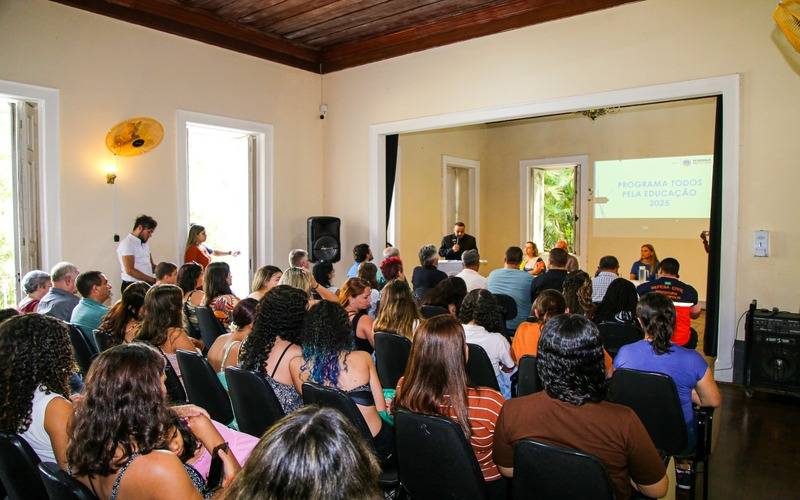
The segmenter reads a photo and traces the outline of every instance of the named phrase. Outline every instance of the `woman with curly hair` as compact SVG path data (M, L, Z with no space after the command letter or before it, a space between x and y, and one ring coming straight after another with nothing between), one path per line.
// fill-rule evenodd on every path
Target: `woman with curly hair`
M592 301L592 280L588 273L579 270L569 273L566 277L563 283L563 293L567 307L572 314L580 314L592 319L594 313L595 307Z
M224 494L224 500L279 499L376 500L383 498L378 483L380 468L368 444L354 426L339 412L332 409L309 406L286 417L269 429L253 452L245 466Z
M246 298L252 298L258 301L260 301L267 292L278 285L282 276L282 272L280 268L270 265L259 267L255 272L252 284L252 293Z
M0 409L0 431L11 433L17 433L28 442L42 461L55 462L65 469L68 437L67 428L72 411L69 382L70 377L75 370L68 330L64 323L52 317L31 313L7 319L0 326L0 357L3 361L4 369L0 371L0 393L3 399Z
M302 406L302 400L294 385L289 367L291 359L302 356L303 327L308 297L302 290L286 285L279 285L268 292L261 301L257 310L252 331L241 347L239 361L241 368L259 373L272 388L285 413L290 413Z
M229 265L224 262L213 262L206 268L203 289L205 296L203 305L210 308L227 329L230 324L232 319L231 314L234 308L240 299L234 295L230 287L232 283L232 276Z
M476 289L467 294L462 304L459 314L459 319L463 325L467 342L479 345L485 350L491 362L502 393L507 398L511 398L511 385L510 376L516 369L516 364L511 355L511 350L508 340L500 332L505 331L505 325L502 310L491 292L484 289Z
M350 320L352 335L354 339L355 349L367 352L371 354L374 350L374 335L372 318L368 315L371 299L371 288L368 282L360 278L350 278L344 284L339 292L339 304L344 307Z
M176 498L201 499L199 474L193 474L169 448L175 428L173 415L166 404L164 381L164 359L153 347L138 342L114 347L102 353L94 362L87 376L84 397L77 402L70 432L70 443L66 453L72 474L100 499L133 498L167 499ZM193 434L206 450L222 459L224 472L223 485L229 484L240 467L237 458L208 418L196 409L189 411L181 407L175 407Z
M440 282L432 289L428 290L422 302L423 305L436 306L444 308L454 317L458 317L459 310L464 299L467 294L467 287L465 282L462 278L455 276L451 276Z
M207 353L207 360L217 374L223 386L227 389L227 382L225 376L224 369L229 366L238 366L239 353L241 345L248 337L252 330L252 326L256 313L258 301L251 298L245 298L237 304L232 313L233 325L231 333L219 335Z
M371 432L378 457L382 461L387 460L394 452L394 436L388 424L383 421L379 412L387 412L382 388L371 356L367 352L353 350L353 340L347 313L341 306L327 301L321 301L310 309L304 325L304 340L302 356L290 360L290 369L292 380L298 392L302 394L302 384L307 381L326 386L334 387L343 391L354 401L364 418Z
M470 386L466 369L467 358L464 331L459 321L449 315L439 315L423 321L418 327L404 376L398 384L397 394L392 403L392 412L403 409L418 413L450 417L458 424L472 447L489 490L493 493L498 490L498 495L491 495L492 498L504 498L505 485L492 459L491 451L496 419L504 403L504 397L498 391L485 387Z
M413 340L414 332L417 325L422 319L420 312L413 298L411 291L406 282L399 279L393 279L386 283L381 293L381 302L377 316L373 326L373 331L394 333Z
M497 421L493 449L493 460L505 477L514 477L514 444L522 439L535 439L582 451L598 458L605 466L610 478L616 499L632 498L633 488L650 498L660 498L666 494L668 485L665 467L649 435L634 411L628 407L604 401L606 389L603 362L603 351L597 327L584 316L565 314L553 318L544 326L538 348L538 371L544 390L536 393L506 401Z
M131 342L138 332L143 318L143 307L145 295L152 286L145 282L139 281L128 286L123 292L120 300L116 302L104 316L98 328L97 335L106 337L111 346Z
M187 262L180 267L178 271L177 285L182 289L184 302L183 309L185 320L185 326L188 332L195 332L191 334L199 337L199 322L196 313L196 308L202 306L205 299L205 295L202 289L205 275L203 266L195 262Z

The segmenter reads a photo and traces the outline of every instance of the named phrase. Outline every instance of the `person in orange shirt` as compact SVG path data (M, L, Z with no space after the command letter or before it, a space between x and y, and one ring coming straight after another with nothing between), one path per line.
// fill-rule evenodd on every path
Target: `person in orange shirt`
M532 305L530 317L519 325L513 338L511 350L512 357L517 363L525 355L537 355L539 341L542 328L552 317L571 312L567 309L565 299L562 293L552 289L548 289L541 292ZM604 348L604 360L607 376L610 376L613 371L612 366L613 360Z
M212 256L221 256L226 255L237 256L241 253L237 250L229 251L214 250L204 245L207 238L205 228L197 224L191 224L189 228L184 258L184 263L195 262L207 269Z

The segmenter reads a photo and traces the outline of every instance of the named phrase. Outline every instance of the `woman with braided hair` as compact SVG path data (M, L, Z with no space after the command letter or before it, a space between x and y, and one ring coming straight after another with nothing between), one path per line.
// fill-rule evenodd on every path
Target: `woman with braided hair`
M278 285L265 294L259 303L251 333L242 345L239 353L240 367L260 374L273 389L286 415L302 406L302 399L296 390L289 369L289 360L302 355L303 333L303 325L308 300L308 296L305 291L288 285Z
M0 373L0 392L2 399L0 410L0 431L12 433L17 433L27 441L42 461L57 462L62 468L66 467L68 437L67 428L72 412L72 404L69 399L69 378L75 370L68 330L64 323L52 317L31 313L7 319L0 326L0 355L5 367Z

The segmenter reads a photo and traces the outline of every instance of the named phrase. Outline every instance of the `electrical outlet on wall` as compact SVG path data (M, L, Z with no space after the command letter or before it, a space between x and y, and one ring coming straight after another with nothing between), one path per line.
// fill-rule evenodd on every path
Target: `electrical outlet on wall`
M769 232L765 230L758 230L754 232L753 247L753 255L756 257L769 257Z

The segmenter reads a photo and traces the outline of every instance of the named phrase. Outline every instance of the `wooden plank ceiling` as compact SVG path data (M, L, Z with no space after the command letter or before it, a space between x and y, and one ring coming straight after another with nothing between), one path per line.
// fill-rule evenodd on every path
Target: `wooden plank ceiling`
M615 6L639 0L51 0L64 4L314 72L326 73L468 39Z

